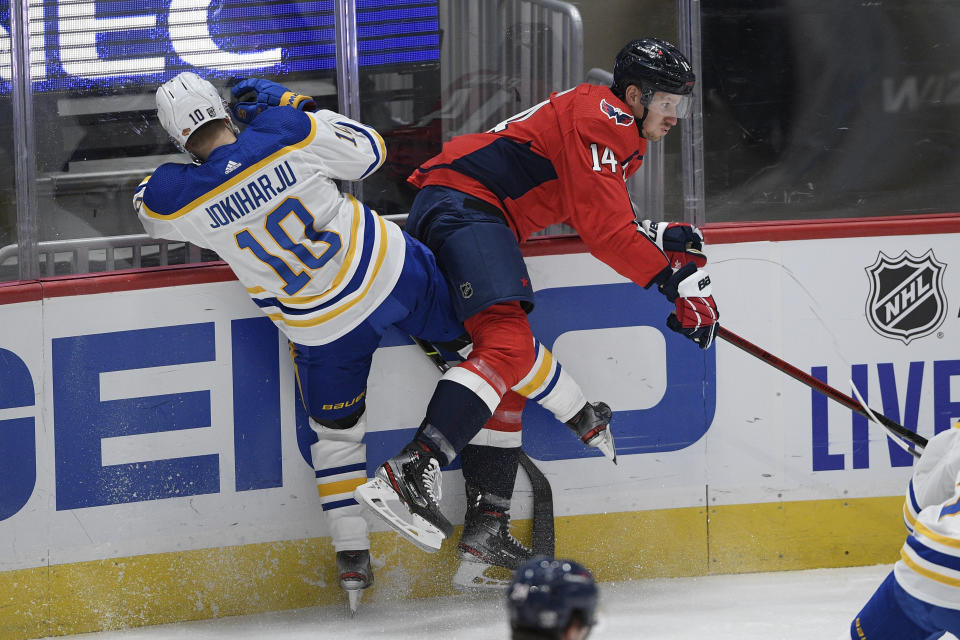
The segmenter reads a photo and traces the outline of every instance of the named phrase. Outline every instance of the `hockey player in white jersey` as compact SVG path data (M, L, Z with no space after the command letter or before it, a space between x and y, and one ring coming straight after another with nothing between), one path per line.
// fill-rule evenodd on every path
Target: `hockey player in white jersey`
M318 441L310 447L318 491L336 552L340 582L355 610L361 590L374 582L370 564L368 526L352 491L366 481L365 392L372 356L386 327L393 325L410 334L440 341L455 339L464 330L451 314L445 281L430 251L352 196L341 194L333 179L362 180L384 162L384 142L375 130L328 110L315 111L315 101L267 80L247 80L233 88L236 95L253 93L254 102L236 104L235 116L250 125L239 135L216 88L193 73L185 71L159 88L156 95L159 121L177 143L194 157L195 164L164 163L140 185L133 200L138 215L150 236L184 241L213 250L229 265L254 301L289 339L301 395Z
M318 441L311 448L318 489L336 550L341 586L348 591L354 609L361 590L371 584L368 528L353 497L353 489L366 481L364 394L372 356L386 327L392 325L407 333L441 343L461 336L464 328L454 317L445 281L428 249L354 198L340 193L333 179L360 180L384 163L385 145L375 130L330 111L315 111L315 101L264 79L248 79L233 87L235 119L250 125L239 135L216 88L192 73L184 72L157 90L158 118L169 134L194 160L193 164L166 163L140 184L134 199L135 210L150 236L188 242L213 250L230 265L253 300L290 340L301 395ZM607 427L609 414L597 415L576 384L544 348L544 362L554 362L550 390L537 388L537 401L560 417L570 406L577 419L569 424L590 446L603 446L612 456L614 443ZM505 508L493 525L471 535L473 559L480 564L504 564L502 549L528 551L511 545Z
M903 515L909 534L892 571L851 623L850 638L857 640L932 640L943 636L946 631L960 638L960 422L952 428L941 432L929 441L917 463L906 493Z

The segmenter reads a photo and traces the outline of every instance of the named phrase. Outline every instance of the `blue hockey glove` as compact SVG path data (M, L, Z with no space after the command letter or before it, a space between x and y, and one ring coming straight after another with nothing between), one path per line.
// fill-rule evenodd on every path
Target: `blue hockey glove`
M672 269L676 270L691 261L701 268L706 265L707 259L703 251L703 235L697 227L686 223L654 222L643 220L640 224L645 234L652 241L667 255Z
M314 111L318 107L312 97L296 93L279 84L269 80L257 78L247 78L236 85L230 90L236 102L233 106L233 115L238 121L248 124L261 112L271 107L280 106L292 106L303 111Z
M707 349L712 343L716 333L719 312L713 298L710 277L705 270L698 269L696 264L689 262L677 271L659 287L668 300L675 303L675 311L667 319L667 327L689 338L698 344L701 349Z

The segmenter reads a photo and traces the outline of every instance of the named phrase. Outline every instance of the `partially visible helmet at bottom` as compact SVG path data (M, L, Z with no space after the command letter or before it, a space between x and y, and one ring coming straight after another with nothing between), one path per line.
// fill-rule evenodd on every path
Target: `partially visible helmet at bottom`
M640 38L632 41L623 47L616 57L611 88L614 94L623 99L627 87L632 84L641 88L641 103L647 107L654 94L658 91L679 96L689 96L694 88L696 77L689 62L682 52L672 44L658 38ZM682 106L678 107L677 117L684 117L688 100L682 100Z
M161 124L182 151L190 136L203 125L223 118L233 126L232 120L222 98L214 86L194 73L189 71L181 73L158 88L156 93L157 113Z
M555 560L540 556L528 560L517 569L507 591L510 625L513 630L524 630L558 637L570 624L576 617L585 627L592 627L596 621L596 609L598 598L598 590L591 571L573 560Z

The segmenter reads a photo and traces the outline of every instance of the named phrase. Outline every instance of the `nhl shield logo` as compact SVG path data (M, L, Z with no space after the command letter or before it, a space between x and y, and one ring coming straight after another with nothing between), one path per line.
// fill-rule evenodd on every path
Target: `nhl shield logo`
M944 321L947 311L947 303L942 284L943 275L946 265L937 261L932 249L920 257L916 257L905 251L894 260L880 252L874 264L865 269L870 281L870 290L866 305L866 317L871 327L882 336L900 340L907 344L912 340L933 333Z
M465 299L471 298L474 292L471 282L465 282L460 284L460 290L461 296Z

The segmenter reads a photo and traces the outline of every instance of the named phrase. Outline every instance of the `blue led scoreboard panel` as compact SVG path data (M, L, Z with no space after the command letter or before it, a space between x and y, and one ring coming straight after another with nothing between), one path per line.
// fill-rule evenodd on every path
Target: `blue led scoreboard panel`
M109 91L161 82L186 69L207 77L231 78L257 73L274 77L297 73L331 71L336 68L335 0L292 1L288 0L30 0L30 72L36 91ZM356 0L359 65L364 68L439 62L439 33L437 0ZM10 90L11 57L8 50L0 54L0 79L3 91ZM0 25L9 36L10 24L9 0L0 3Z

